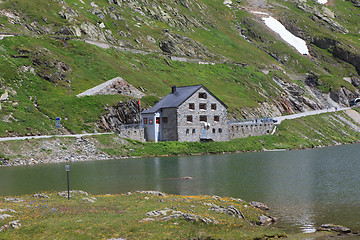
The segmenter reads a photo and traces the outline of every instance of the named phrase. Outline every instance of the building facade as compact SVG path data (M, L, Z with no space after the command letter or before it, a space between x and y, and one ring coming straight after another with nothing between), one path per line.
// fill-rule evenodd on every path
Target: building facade
M202 85L195 85L197 86L172 87L172 91L152 108L141 113L142 122L145 129L145 137L147 141L178 141L182 142L187 141L227 141L230 139L229 134L229 128L227 116L227 106L206 88Z

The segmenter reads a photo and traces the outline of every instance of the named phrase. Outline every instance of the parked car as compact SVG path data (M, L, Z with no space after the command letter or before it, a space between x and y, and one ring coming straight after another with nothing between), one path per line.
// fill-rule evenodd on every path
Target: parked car
M269 117L264 117L259 120L263 123L275 123L278 121L276 119Z

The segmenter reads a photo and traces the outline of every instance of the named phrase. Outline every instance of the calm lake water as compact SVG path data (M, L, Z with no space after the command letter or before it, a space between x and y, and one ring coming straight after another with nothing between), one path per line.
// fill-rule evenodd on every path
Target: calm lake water
M241 198L247 201L259 201L268 204L271 210L271 214L281 219L278 226L287 230L309 232L313 231L315 227L325 223L332 223L346 226L360 232L360 144L331 147L321 149L272 152L246 153L218 155L132 159L70 163L70 175L71 189L80 189L94 194L109 193L120 193L139 190L156 190L174 194L191 195L205 194ZM25 194L51 190L66 190L66 180L65 163L18 167L0 168L0 195L8 195ZM191 176L193 180L180 180L175 178Z

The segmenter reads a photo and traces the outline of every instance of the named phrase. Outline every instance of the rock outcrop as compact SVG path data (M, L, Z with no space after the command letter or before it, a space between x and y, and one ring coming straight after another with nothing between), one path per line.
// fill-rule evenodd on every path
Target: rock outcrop
M109 107L106 109L108 113L102 116L100 121L98 123L99 127L104 130L107 131L121 132L122 125L129 124L139 124L140 122L140 109L137 101L135 100L130 100L126 102L120 102L116 105L111 107Z
M160 41L159 46L162 51L169 54L179 56L184 56L192 58L205 59L212 59L216 58L216 55L207 49L204 45L189 38L178 34L174 34L167 31L163 35L163 40Z
M110 80L86 91L77 95L77 97L89 96L96 95L112 95L119 94L127 96L131 96L136 98L140 98L144 96L145 96L145 94L127 82L123 79L119 77Z

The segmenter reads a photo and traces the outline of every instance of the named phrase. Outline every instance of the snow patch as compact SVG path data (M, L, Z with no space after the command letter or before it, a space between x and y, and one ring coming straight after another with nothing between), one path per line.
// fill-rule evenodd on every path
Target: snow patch
M251 13L255 14L264 15L270 15L268 13L255 11L251 11Z
M329 1L325 0L317 0L318 3L323 4L325 4Z
M309 54L309 51L305 41L302 39L295 36L290 32L278 21L272 17L263 17L262 19L269 28L280 35L281 38L291 45L298 51L302 54L307 55Z
M229 8L232 3L232 0L224 0L223 4L227 5Z
M14 35L10 35L10 34L5 35L1 34L0 36L0 40L2 40L6 37L14 37Z

